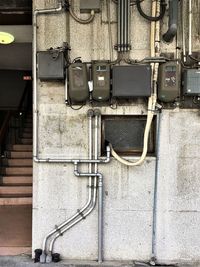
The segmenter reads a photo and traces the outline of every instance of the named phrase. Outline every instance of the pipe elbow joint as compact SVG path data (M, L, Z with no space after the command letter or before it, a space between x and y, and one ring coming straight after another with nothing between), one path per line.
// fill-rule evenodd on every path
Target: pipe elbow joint
M76 170L74 170L74 175L78 177L82 176L80 174L77 170Z
M172 24L169 28L167 32L163 35L163 40L168 43L172 42L174 37L176 36L178 27L177 24Z

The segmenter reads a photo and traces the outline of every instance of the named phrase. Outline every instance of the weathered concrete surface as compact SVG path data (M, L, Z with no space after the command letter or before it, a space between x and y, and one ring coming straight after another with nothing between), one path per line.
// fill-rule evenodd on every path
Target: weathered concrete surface
M180 110L163 111L161 127L161 135L159 161L157 227L156 238L156 255L159 262L167 263L200 260L200 239L198 226L200 221L199 212L199 199L200 183L198 178L200 171L199 159L200 129L198 111ZM143 166L132 168L123 166L114 160L107 166L100 166L99 171L103 173L105 182L104 193L104 259L109 260L130 260L149 261L151 257L152 225L152 216L155 170L155 158L148 158ZM83 206L87 199L87 182L85 178L80 179L73 176L73 166L66 164L35 164L34 169L33 237L33 250L41 247L44 236L57 225L70 216L79 208ZM64 105L64 85L60 83L39 83L39 153L41 157L76 157L87 158L88 148L88 127L86 113L91 106L86 106L78 111L74 111ZM72 48L71 59L81 56L84 61L102 59L109 59L108 25L106 23L106 8L105 1L102 1L103 7L103 13L96 16L94 23L85 26L77 23L70 17L69 22L65 14L59 15L41 16L38 21L38 49L43 50L53 46L61 46L63 41L68 40ZM55 243L55 252L59 252L63 258L70 259L97 260L97 209L96 209L88 218L77 225ZM132 46L131 57L139 59L149 55L149 23L139 16L134 6L132 12L131 42ZM147 111L145 105L134 105L128 106L119 106L115 111L109 107L101 107L102 114L142 114ZM113 44L116 44L116 7L112 4L112 30ZM163 51L175 52L175 43L168 45L163 45ZM37 8L43 8L45 4L41 1L35 1ZM56 1L46 1L45 6L54 6ZM78 11L79 1L75 1L74 9ZM167 17L162 28L165 32L167 23ZM144 8L149 9L149 0ZM86 166L82 169L87 170Z

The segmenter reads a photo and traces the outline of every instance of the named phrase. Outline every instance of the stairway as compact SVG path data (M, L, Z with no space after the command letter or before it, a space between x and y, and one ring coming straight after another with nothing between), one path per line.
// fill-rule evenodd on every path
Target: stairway
M16 143L7 145L7 150L5 153L5 158L2 158L0 172L0 255L17 255L31 252L32 232L32 114L27 114L25 121L24 126L21 132L21 135Z

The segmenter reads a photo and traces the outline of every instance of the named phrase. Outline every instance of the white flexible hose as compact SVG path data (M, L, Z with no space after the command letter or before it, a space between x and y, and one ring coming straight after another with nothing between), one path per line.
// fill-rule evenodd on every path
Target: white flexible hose
M137 161L133 162L126 160L118 155L115 151L111 145L111 152L113 157L121 163L126 165L129 166L136 166L141 165L144 161L146 157L148 149L148 143L149 135L154 114L156 102L156 96L152 95L153 96L149 97L148 103L148 107L147 120L145 129L144 134L144 138L143 151L141 156Z

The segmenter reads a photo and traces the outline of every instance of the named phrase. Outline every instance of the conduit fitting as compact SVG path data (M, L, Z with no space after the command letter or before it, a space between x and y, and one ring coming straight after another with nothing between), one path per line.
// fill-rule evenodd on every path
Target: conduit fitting
M173 41L173 38L176 36L178 27L178 0L169 0L169 24L167 32L163 35L163 40L168 43Z
M89 117L93 117L94 115L94 111L91 109L90 108L87 112L87 116Z
M94 116L101 116L101 111L99 109L95 109L94 112Z

